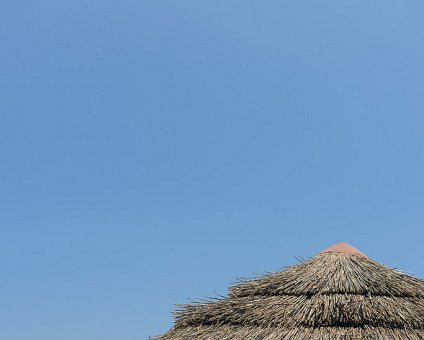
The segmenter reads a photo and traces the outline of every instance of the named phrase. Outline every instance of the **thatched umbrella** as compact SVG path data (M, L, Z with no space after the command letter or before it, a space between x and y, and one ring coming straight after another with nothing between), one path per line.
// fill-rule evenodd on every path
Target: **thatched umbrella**
M214 301L183 305L175 313L175 325L168 333L157 339L166 340L231 340L328 339L424 339L424 280L418 279L387 267L369 258L356 249L344 243L340 243L327 249L310 259L276 273L266 275L252 280L242 281L230 288L228 297Z

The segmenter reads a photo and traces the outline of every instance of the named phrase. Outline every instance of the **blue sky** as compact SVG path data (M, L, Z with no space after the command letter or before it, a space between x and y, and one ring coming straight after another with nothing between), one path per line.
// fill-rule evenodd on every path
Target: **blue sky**
M0 158L0 247L1 281L0 337L9 340L80 340L145 339L171 328L173 304L224 293L235 277L244 277L296 263L295 256L308 257L338 241L347 241L378 261L423 277L422 255L424 210L424 26L422 1L274 1L249 3L242 1L44 0L6 0L0 4Z

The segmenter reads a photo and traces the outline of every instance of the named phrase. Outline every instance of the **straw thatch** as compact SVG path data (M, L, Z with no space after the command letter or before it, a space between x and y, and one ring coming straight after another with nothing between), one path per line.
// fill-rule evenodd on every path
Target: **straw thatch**
M207 340L211 339L222 340L333 339L424 339L424 281L387 267L369 258L346 244L339 244L308 260L279 272L248 281L242 281L230 289L228 297L220 300L186 305L182 305L175 313L175 327L158 340Z

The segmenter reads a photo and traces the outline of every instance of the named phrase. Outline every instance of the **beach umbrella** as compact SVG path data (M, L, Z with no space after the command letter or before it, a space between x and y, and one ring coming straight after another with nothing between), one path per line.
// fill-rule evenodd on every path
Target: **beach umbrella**
M175 313L175 325L169 332L156 339L165 340L222 340L339 339L424 339L424 280L416 278L376 262L346 243L339 243L323 251L314 257L276 273L269 274L250 280L241 281L229 289L228 297L201 303L181 305Z

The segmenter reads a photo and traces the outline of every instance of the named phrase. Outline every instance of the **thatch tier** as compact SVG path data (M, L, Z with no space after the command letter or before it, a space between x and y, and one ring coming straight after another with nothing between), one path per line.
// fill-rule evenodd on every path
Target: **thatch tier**
M226 324L231 325L242 325L272 327L325 327L332 326L355 327L367 326L397 328L409 328L424 329L424 299L419 299L403 297L350 295L335 294L335 295L291 296L247 297L232 299L227 299L213 303L184 305L182 310L175 312L176 322L175 327L180 328L189 326Z
M384 328L367 327L363 328L347 328L343 327L337 328L331 327L309 328L291 328L287 329L281 328L265 328L250 326L230 326L225 325L221 326L196 326L172 330L166 335L158 339L161 340L242 340L279 340L283 339L298 340L350 340L359 339L374 340L378 339L391 340L424 340L424 331L420 330L411 330Z
M238 297L260 295L266 296L289 295L339 294L350 294L411 297L424 297L424 281L394 270L366 257L361 256L324 253L300 264L290 267L285 270L256 279L241 283L231 288L230 297Z

